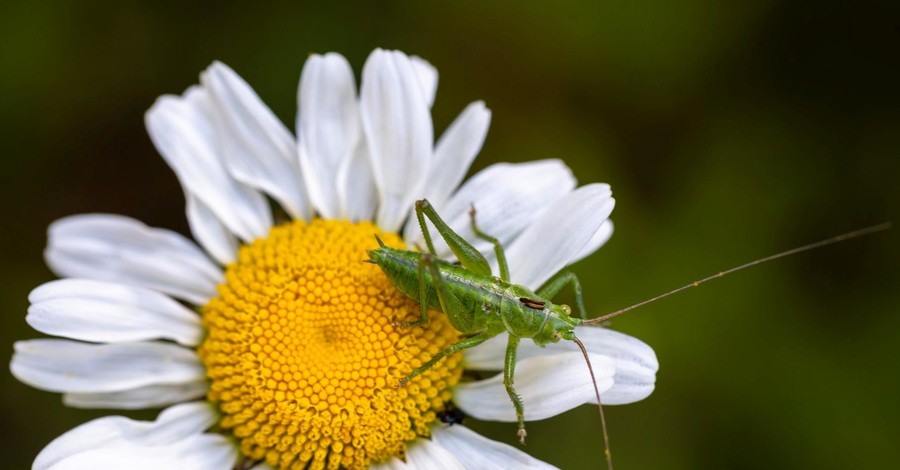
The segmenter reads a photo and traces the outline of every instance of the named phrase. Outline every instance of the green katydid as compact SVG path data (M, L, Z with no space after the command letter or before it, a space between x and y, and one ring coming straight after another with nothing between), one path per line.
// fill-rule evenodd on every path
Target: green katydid
M526 287L510 283L508 266L502 245L494 238L480 231L475 221L474 208L471 212L472 229L477 236L493 244L501 277L493 277L487 259L470 244L447 226L427 200L421 200L416 203L416 212L429 252L425 253L389 248L378 240L380 248L369 251L370 261L379 265L394 285L401 293L421 303L421 317L414 322L398 322L401 326L414 327L427 323L429 309L445 313L452 326L462 333L470 336L442 351L401 381L401 387L412 378L427 370L447 355L476 346L503 332L510 332L504 367L504 384L516 410L519 440L523 443L526 436L523 405L515 390L513 380L517 347L521 338L530 338L539 345L564 339L576 342L587 355L581 343L574 335L574 328L584 322L571 316L571 309L565 305L556 305L549 301L567 284L574 285L579 313L584 315L581 287L576 277L569 273L556 277L536 292ZM431 236L424 219L427 215L459 260L459 266L437 258Z
M586 318L580 282L572 272L559 273L536 291L510 282L507 262L501 242L478 229L474 206L470 212L471 228L477 237L493 245L499 269L499 277L493 276L487 258L446 224L426 199L416 201L415 211L428 251L424 252L394 249L386 246L376 237L379 247L368 251L370 262L378 265L397 289L411 299L420 302L421 310L419 319L411 322L396 322L400 326L415 327L428 323L428 310L444 312L453 327L466 336L461 341L441 351L402 380L399 386L404 386L409 380L427 370L448 355L476 346L504 332L509 334L503 370L503 382L516 411L519 441L523 444L526 436L524 421L524 406L515 389L514 378L517 348L521 339L528 338L540 345L567 340L577 344L585 358L594 386L603 433L607 466L612 469L610 446L600 396L586 349L575 334L575 327L600 323L638 307L736 271L774 259L886 229L890 224L880 224L756 260L702 279L629 307L592 319ZM460 262L454 264L437 257L425 217L430 220ZM567 285L573 286L579 318L571 317L571 309L566 305L552 303L552 299Z

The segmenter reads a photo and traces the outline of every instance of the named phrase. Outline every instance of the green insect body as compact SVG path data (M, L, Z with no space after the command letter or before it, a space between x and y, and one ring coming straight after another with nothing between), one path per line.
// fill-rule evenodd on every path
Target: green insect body
M561 339L555 333L564 335L572 331L581 322L569 316L566 307L554 304L523 286L513 284L496 277L487 279L474 275L463 266L450 263L439 258L424 262L426 267L430 262L439 274L446 290L458 299L464 315L449 315L448 319L455 329L464 334L470 334L493 330L506 331L520 338L530 338L538 344L544 344ZM427 255L418 252L396 249L384 246L369 253L399 291L413 300L421 302L420 284L425 286L425 303L428 309L445 313L430 270L425 270L421 279L418 274L419 266Z
M516 410L519 440L524 444L525 432L523 403L515 390L514 375L517 349L520 339L527 338L540 345L567 339L578 344L587 359L587 354L574 333L574 328L584 323L582 319L572 317L569 306L553 304L551 300L565 285L572 285L575 291L577 306L583 319L584 312L580 283L572 273L566 273L556 276L535 292L526 287L509 282L508 267L502 246L496 239L480 231L476 225L474 208L470 213L473 232L479 237L493 244L500 270L500 277L493 276L486 258L471 245L446 225L426 199L416 202L416 214L428 248L428 253L389 248L378 239L379 248L368 251L370 262L378 265L397 289L411 299L419 302L421 307L420 319L412 322L396 322L401 326L416 327L428 323L428 309L444 313L453 327L466 336L459 342L440 352L401 381L401 387L412 378L427 370L447 355L473 347L504 332L508 332L509 336L504 365L504 385ZM459 265L437 258L424 217L428 217L459 260Z
M521 339L527 338L539 345L566 340L576 343L583 354L593 381L598 405L601 397L586 350L573 331L580 325L595 325L647 304L740 270L787 256L888 229L891 223L885 223L847 233L755 260L715 274L614 312L586 320L580 283L572 273L560 273L536 291L509 282L509 273L503 248L496 239L480 231L476 224L474 207L470 213L472 229L476 236L493 244L500 272L498 278L492 275L489 263L481 253L446 225L425 199L416 202L416 213L428 250L423 252L394 249L386 246L378 239L379 247L369 251L369 262L379 265L396 288L409 298L419 302L421 307L420 318L412 322L395 322L401 326L414 327L428 323L428 309L446 314L453 327L465 335L464 339L442 351L402 380L400 386L428 369L446 356L478 345L504 332L509 333L503 373L504 384L516 411L520 441L524 444L525 432L523 403L515 391L514 376L517 348ZM424 217L431 221L459 261L459 265L438 259ZM574 287L576 304L580 318L572 317L569 306L552 304L551 299L567 285ZM602 406L599 406L607 465L612 470L611 454Z

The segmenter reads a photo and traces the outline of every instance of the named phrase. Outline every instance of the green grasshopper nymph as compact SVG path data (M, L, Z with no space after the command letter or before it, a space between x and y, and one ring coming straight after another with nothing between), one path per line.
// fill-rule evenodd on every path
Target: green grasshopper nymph
M587 351L575 334L576 326L595 325L638 307L738 270L810 249L886 229L890 224L883 224L849 233L756 260L697 281L629 307L592 319L586 318L581 286L576 276L569 272L559 274L535 291L509 281L509 270L503 247L497 239L479 230L475 218L475 208L470 211L471 228L477 237L493 245L499 270L499 277L493 276L487 258L446 224L426 199L416 201L415 210L428 250L424 252L396 249L386 246L376 237L379 247L368 251L370 262L378 265L397 289L411 299L420 303L420 318L411 322L395 322L400 326L415 327L427 324L429 310L443 312L454 328L466 336L457 343L440 352L399 382L402 387L411 379L429 369L448 355L474 347L504 332L509 333L503 372L503 383L516 411L519 441L523 444L526 436L523 404L515 389L514 380L517 348L522 339L530 339L540 346L565 340L574 342L583 353L594 386L604 439L606 464L612 468L609 440L599 391ZM460 262L455 264L438 258L424 217L430 220ZM573 286L579 318L573 317L570 306L552 303L552 299L567 285Z
M518 421L518 436L523 445L526 436L523 405L515 390L513 379L516 360L516 349L521 338L529 338L539 345L566 340L573 341L581 347L587 359L587 354L573 330L585 321L571 316L569 306L552 304L551 300L566 284L572 284L575 290L577 307L582 315L584 311L580 282L571 272L556 277L536 292L526 287L509 282L509 272L503 247L496 239L480 231L475 221L474 209L470 212L473 231L479 237L493 244L500 272L500 277L492 277L490 266L485 257L444 222L426 199L416 202L415 209L428 249L427 253L389 248L378 239L379 248L369 251L370 262L378 264L395 287L406 296L421 303L421 317L414 322L398 322L400 326L415 327L428 323L428 309L443 312L457 331L470 336L442 351L401 381L400 386L431 367L447 355L476 346L504 332L510 333L504 367L504 384L515 407ZM428 217L459 260L459 266L437 258L429 231L423 217Z

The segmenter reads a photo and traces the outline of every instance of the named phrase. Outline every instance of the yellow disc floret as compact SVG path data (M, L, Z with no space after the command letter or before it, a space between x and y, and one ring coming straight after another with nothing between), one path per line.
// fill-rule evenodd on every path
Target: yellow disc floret
M219 287L219 295L203 307L203 322L209 334L198 350L211 381L208 399L218 404L224 416L219 426L239 441L242 454L252 460L264 460L277 469L360 468L404 454L408 441L429 436L429 426L451 398L450 389L461 377L460 355L453 355L399 388L399 381L438 352L457 341L459 336L442 314L432 314L427 326L410 328L395 326L395 322L418 319L420 306L397 292L377 266L365 262L367 249L377 248L376 233L390 246L403 247L397 235L381 233L373 224L316 219L309 223L297 221L274 228L268 236L240 249L238 260L227 267L225 283Z

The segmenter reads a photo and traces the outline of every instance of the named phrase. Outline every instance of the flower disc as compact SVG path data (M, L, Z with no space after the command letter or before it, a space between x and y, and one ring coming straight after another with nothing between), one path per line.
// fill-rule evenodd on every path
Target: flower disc
M420 305L401 295L376 266L365 262L366 250L377 246L376 233L389 246L404 247L398 236L381 232L372 224L316 219L311 222L295 221L273 228L268 236L241 248L237 261L226 268L226 282L218 287L219 295L203 307L203 322L208 334L199 351L211 381L209 399L218 404L224 415L220 426L239 440L242 453L250 459L263 460L275 468L360 468L404 454L407 442L429 434L429 427L451 398L451 390L461 376L460 355L452 355L398 389L399 381L431 357L460 339L443 314L431 314L428 326L412 328L396 326L394 322L418 319Z

